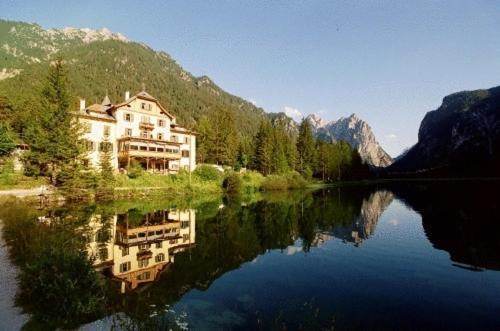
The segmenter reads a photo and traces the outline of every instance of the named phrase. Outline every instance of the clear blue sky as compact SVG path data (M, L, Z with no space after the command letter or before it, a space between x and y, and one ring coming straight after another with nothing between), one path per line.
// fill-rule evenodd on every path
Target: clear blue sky
M196 75L208 75L225 90L252 101L266 110L275 112L294 108L303 114L316 113L329 120L356 113L370 124L383 147L393 156L416 142L419 124L425 113L438 107L445 95L459 90L485 88L500 85L500 1L457 1L253 1L56 1L1 0L0 17L7 19L37 22L46 28L67 26L99 28L104 27L122 33L132 40L141 41L155 49L167 51L187 70Z

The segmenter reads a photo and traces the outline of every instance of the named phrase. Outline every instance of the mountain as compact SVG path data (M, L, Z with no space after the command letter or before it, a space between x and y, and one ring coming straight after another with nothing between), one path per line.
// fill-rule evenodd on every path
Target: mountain
M129 91L133 94L142 90L143 86L174 114L182 125L192 125L202 116L219 109L227 109L232 112L239 132L243 135L254 135L257 131L260 121L266 116L262 109L243 99L226 92L218 86L207 76L196 77L186 71L165 52L154 50L143 44L131 41L121 34L112 32L105 28L100 30L69 28L59 29L44 29L37 24L0 20L0 98L6 98L9 104L16 108L22 109L39 94L41 83L46 75L48 64L60 55L68 65L69 77L71 81L71 92L76 96L87 99L91 103L102 99L106 92L114 103L123 99L125 91Z
M307 118L313 127L315 134L319 139L336 141L343 140L349 143L352 147L357 149L363 161L373 166L380 167L386 167L392 163L392 159L382 148L377 141L369 125L364 121L358 118L356 114L353 114L346 118L341 118L336 121L327 122L315 115L309 115Z
M469 175L480 176L500 173L500 86L485 90L465 91L446 96L438 109L427 113L421 123L418 135L418 143L389 168L389 172L418 172L425 171L453 175Z

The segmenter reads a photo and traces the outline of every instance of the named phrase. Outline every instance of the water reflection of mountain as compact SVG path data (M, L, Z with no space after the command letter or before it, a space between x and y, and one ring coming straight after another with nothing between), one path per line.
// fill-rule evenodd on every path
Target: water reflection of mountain
M140 284L152 282L157 279L160 273L174 261L174 255L193 245L195 241L195 210L158 210L142 214L136 210L131 210L126 213L115 215L105 219L100 215L93 215L88 224L89 231L85 234L87 238L89 256L93 259L95 267L110 275L113 279L121 282L122 292L126 289L136 289Z
M355 218L351 225L346 227L340 226L334 226L332 232L334 236L348 242L352 242L359 246L365 240L374 234L376 226L380 217L384 211L391 203L394 197L390 191L382 190L377 190L374 192L369 194L368 198L363 198L360 210L360 215Z
M472 266L472 269L485 268L489 269L500 270L500 241L497 236L500 231L500 206L498 196L498 190L500 186L498 181L486 182L457 181L455 182L421 183L395 183L387 186L396 196L421 215L424 229L428 238L435 248L447 251L450 255L451 260L460 265Z

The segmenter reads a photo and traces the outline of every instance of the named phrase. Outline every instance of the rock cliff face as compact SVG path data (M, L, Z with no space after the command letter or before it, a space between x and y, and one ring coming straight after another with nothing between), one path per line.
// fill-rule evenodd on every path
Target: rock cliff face
M326 122L314 115L309 115L308 118L314 130L317 137L321 139L334 141L343 140L349 143L352 147L357 149L362 159L367 163L373 166L380 167L386 167L392 163L392 159L382 148L377 141L370 127L367 123L356 116L356 114L353 114L346 118L341 118L336 121Z
M444 98L441 106L436 110L427 113L421 123L418 136L418 143L414 146L387 170L394 172L440 171L444 173L465 174L475 170L476 175L484 175L484 172L491 173L499 173L499 168L495 172L496 165L500 163L500 86L486 90L468 91L452 94ZM481 168L481 173L476 172Z

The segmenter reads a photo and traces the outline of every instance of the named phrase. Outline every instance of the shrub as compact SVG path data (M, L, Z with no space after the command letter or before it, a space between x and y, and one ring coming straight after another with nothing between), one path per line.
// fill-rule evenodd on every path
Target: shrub
M268 175L264 180L262 183L261 189L265 191L280 190L287 190L288 188L288 184L287 180L284 176L274 175Z
M242 186L242 182L241 178L238 173L232 172L225 177L222 187L229 193L236 193L240 192Z
M270 175L266 177L263 181L261 187L262 190L267 191L280 190L297 189L305 187L307 185L307 181L297 172L293 172L283 175Z
M307 182L299 173L294 171L286 175L287 176L288 188L290 189L294 189L303 188L307 186Z
M128 166L128 171L127 173L128 177L132 179L140 177L144 172L144 170L140 164L140 163L135 160L132 160L129 167Z
M215 168L215 167L207 165L200 165L195 169L194 174L200 179L206 181L213 181L220 180L221 176L221 175L220 171Z

